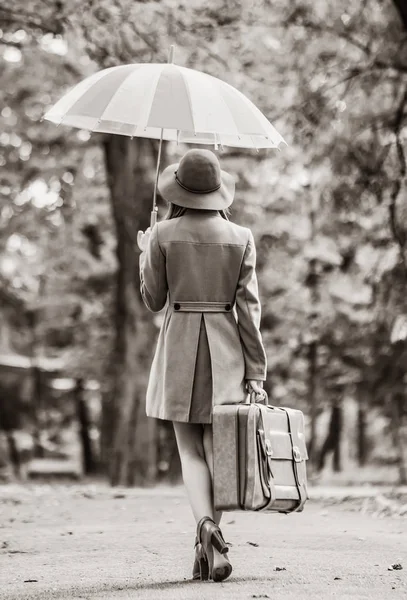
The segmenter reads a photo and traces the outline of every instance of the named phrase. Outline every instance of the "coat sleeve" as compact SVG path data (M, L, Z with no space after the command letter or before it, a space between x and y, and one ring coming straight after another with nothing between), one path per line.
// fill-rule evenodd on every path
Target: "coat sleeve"
M146 251L141 253L139 265L140 267L140 289L143 300L147 308L153 312L158 312L164 308L167 299L168 287L166 276L166 271L165 256L159 244L158 235L158 226L156 225L152 231Z
M245 364L245 379L266 380L267 361L260 330L261 307L258 292L258 286L255 268L256 266L256 250L252 233L249 229L249 237L242 262L236 296L236 306L238 322L238 327L241 340Z

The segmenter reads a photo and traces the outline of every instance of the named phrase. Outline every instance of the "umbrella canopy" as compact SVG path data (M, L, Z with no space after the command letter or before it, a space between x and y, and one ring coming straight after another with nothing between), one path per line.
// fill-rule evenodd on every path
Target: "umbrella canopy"
M181 142L220 145L249 148L275 148L286 142L258 108L238 90L219 79L202 72L172 64L131 64L108 68L93 74L78 84L62 98L43 117L53 123L68 125L92 131Z

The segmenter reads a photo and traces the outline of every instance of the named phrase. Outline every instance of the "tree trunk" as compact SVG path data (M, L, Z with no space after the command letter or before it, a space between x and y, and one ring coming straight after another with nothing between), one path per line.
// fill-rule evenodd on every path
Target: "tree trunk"
M15 477L21 477L21 464L20 457L15 439L12 431L8 431L6 434L7 443L8 447L9 457L13 470Z
M404 397L402 394L393 394L391 397L391 410L392 412L391 417L393 440L397 455L399 474L399 485L407 485L407 464L404 447L403 438L403 432L404 410L403 411Z
M393 0L395 6L398 12L402 22L405 30L407 30L407 4L405 0Z
M310 461L310 466L316 466L317 430L316 425L318 412L317 401L318 356L319 352L319 328L318 323L320 310L319 309L320 302L319 279L318 266L316 258L309 258L306 284L309 288L310 294L310 302L311 310L308 316L308 329L310 337L308 344L308 402L310 414L310 439L308 445L308 450ZM313 244L317 231L317 213L319 206L319 198L312 191L310 197L311 205L309 210L310 226L310 240Z
M327 453L333 452L333 470L338 473L341 469L341 448L340 444L341 440L342 424L342 409L339 401L333 401L331 415L327 436L323 444L319 454L318 464L317 466L319 471L323 469Z
M316 388L317 368L317 345L316 341L312 341L308 347L308 404L310 412L310 438L308 444L307 443L308 449L309 457L312 464L315 464L315 450L317 442L316 437L317 406Z
M334 472L339 472L342 470L341 457L341 445L342 423L342 408L340 402L336 402L332 409L332 427L334 440L333 445L333 468Z
M367 429L366 416L366 409L363 397L358 396L358 401L357 424L357 457L358 465L361 467L366 465L367 455L367 444L366 433Z
M154 157L151 141L142 139L132 140L123 136L108 136L104 143L105 159L108 183L110 189L113 215L116 228L118 265L116 295L116 337L111 370L113 381L112 390L104 400L103 444L107 444L108 471L112 485L147 485L154 481L156 474L156 421L145 416L145 393L152 350L156 335L156 329L150 314L143 304L139 290L138 250L136 242L137 231L148 227L152 201Z

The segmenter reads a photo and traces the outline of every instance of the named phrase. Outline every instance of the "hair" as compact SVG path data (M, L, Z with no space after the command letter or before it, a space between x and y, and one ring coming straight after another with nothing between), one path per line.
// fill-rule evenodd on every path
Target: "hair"
M171 202L168 202L168 210L164 218L166 220L172 219L180 217L185 214L188 209L184 207L177 205ZM220 216L226 220L229 220L230 211L227 207L227 209L222 209L217 211L220 215ZM196 210L203 210L201 209L193 209Z

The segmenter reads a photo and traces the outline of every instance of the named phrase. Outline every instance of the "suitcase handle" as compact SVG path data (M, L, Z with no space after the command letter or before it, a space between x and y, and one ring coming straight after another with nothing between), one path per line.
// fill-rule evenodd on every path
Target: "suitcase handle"
M257 393L253 390L249 384L248 384L246 388L249 394L250 399L250 403L261 403L267 406L269 405L268 402L268 396L266 391L262 389L262 393Z

